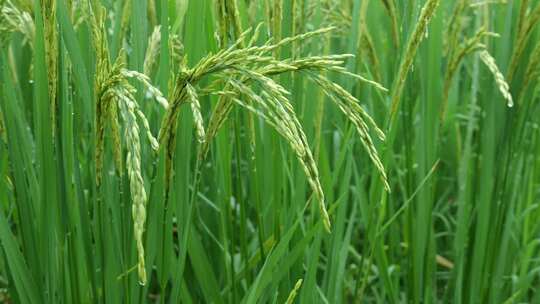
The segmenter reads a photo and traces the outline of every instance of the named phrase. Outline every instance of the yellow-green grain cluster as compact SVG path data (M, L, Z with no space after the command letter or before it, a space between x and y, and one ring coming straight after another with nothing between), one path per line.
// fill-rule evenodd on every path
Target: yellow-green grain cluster
M145 230L147 197L143 178L141 149L139 124L137 118L141 121L152 149L157 152L159 145L157 139L152 135L149 124L144 113L140 109L135 97L137 91L128 80L134 79L140 82L147 91L147 95L153 96L163 108L168 108L168 102L159 90L151 84L148 76L139 72L125 69L125 53L122 49L114 63L110 63L106 32L103 26L103 20L105 13L105 9L99 8L97 12L92 13L92 27L94 43L96 54L96 73L95 80L96 102L96 146L95 150L96 166L96 183L100 187L102 179L103 160L105 151L104 144L105 129L109 126L113 140L113 153L118 174L122 176L122 142L124 142L127 152L125 163L130 185L130 191L132 202L132 214L135 240L138 256L138 271L140 283L144 285L147 280L143 240L143 235ZM118 109L122 119L122 127L118 121ZM120 133L123 126L124 141Z
M506 100L508 107L513 107L514 104L513 99L509 91L509 86L504 77L497 66L495 60L486 50L482 50L479 54L480 58L492 73L498 88L501 93Z
M303 168L315 197L319 203L319 207L326 229L330 231L330 220L326 210L324 197L317 167L305 134L288 97L290 93L269 76L290 72L298 72L303 71L311 75L345 114L356 126L361 137L361 141L378 170L387 190L390 190L385 172L369 133L371 126L380 138L384 140L384 135L371 118L359 105L356 99L340 86L318 75L326 71L335 72L358 79L382 90L387 90L379 84L356 74L351 73L341 66L349 55L313 56L280 60L274 57L276 50L283 46L329 32L334 28L326 28L282 39L274 43L270 41L260 46L254 45L260 31L260 25L248 41L250 30L246 31L230 46L200 60L193 68L184 70L178 75L170 105L163 120L159 135L159 141L167 153L166 175L165 185L170 183L179 109L181 105L190 102L192 106L198 138L202 141L199 158L205 158L210 143L227 117L234 103L257 115L270 125L284 138L288 141ZM203 120L199 110L195 88L201 79L211 75L218 78L203 91L207 94L219 94L218 102L209 121L208 129L204 133ZM219 90L216 81L225 84L224 89ZM255 92L250 85L257 87L261 92ZM204 142L200 139L205 134Z
M289 294L285 303L288 304L293 304L302 285L303 281L302 279L299 279L294 286L294 287Z

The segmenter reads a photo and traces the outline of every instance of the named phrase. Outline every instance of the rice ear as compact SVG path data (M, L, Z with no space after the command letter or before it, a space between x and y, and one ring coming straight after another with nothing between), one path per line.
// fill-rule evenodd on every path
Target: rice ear
M126 53L122 48L114 63L111 65L103 20L105 13L103 8L98 3L95 16L90 5L88 11L90 17L93 42L96 54L95 92L96 104L96 145L95 149L96 165L96 185L100 187L103 167L104 147L104 134L107 124L111 127L113 142L113 151L117 174L122 177L122 140L120 134L121 125L118 119L118 109L121 118L127 153L125 162L132 203L133 230L137 252L139 281L143 286L147 281L143 236L145 229L147 196L143 177L139 121L146 132L151 148L156 152L159 148L158 140L152 135L149 124L144 113L140 109L134 96L136 89L128 82L130 78L135 79L142 83L144 88L166 109L170 106L160 91L150 83L150 79L146 74L125 69Z
M331 232L331 226L329 216L326 209L324 195L320 182L318 170L307 141L305 134L291 105L288 100L278 93L279 89L277 84L268 79L263 78L258 82L262 90L261 97L244 84L236 81L231 81L232 87L241 95L252 101L252 104L259 106L259 110L242 101L238 98L232 98L237 104L259 116L275 129L289 144L295 153L308 179L308 182L318 202L321 216L326 230Z
M330 231L330 222L324 200L324 195L320 184L317 167L301 125L288 98L290 93L270 77L281 73L305 71L314 75L328 71L340 73L367 83L382 91L387 91L382 85L346 70L342 65L351 55L312 56L281 60L275 57L275 51L284 46L330 32L335 27L328 27L282 39L274 43L271 39L261 46L254 46L254 38L248 40L250 29L240 34L237 40L228 47L203 58L191 69L183 68L177 76L169 106L162 121L158 139L161 146L166 149L165 172L165 181L167 192L172 172L172 166L174 155L177 121L180 107L186 103L191 103L196 123L198 137L201 142L198 159L204 159L209 149L209 145L228 116L232 107L236 103L246 110L257 115L274 128L289 143L296 155L308 179L308 183L319 203L319 208L326 229ZM390 191L385 171L370 136L369 129L373 129L379 138L384 139L384 133L377 126L371 117L358 105L358 101L349 93L338 85L324 78L315 77L322 87L326 87L328 94L345 114L355 113L352 120L355 124L370 158L380 172L385 188ZM210 75L216 78L208 87L201 90L203 94L219 94L218 102L209 120L208 128L204 130L198 104L198 93L195 88L202 79ZM258 86L262 92L256 94L247 83ZM254 36L258 35L260 27L256 28ZM224 88L220 91L218 84L224 84Z
M204 142L206 136L205 135L204 123L201 112L201 107L195 89L189 84L187 84L186 87L187 94L189 99L193 115L197 133L197 137L200 143Z
M506 100L508 107L513 107L514 104L513 99L509 90L509 86L504 77L497 66L495 60L486 50L482 50L479 54L481 59L488 68L494 77L496 83L501 93Z
M126 162L126 166L130 183L130 189L132 200L132 214L134 225L134 232L138 258L138 267L139 281L141 285L145 285L147 280L145 265L143 238L143 234L145 229L146 213L146 205L147 199L141 168L141 152L139 136L139 129L136 120L136 102L132 98L128 92L123 91L119 95L118 101L121 115L125 123L125 133L127 151Z
M395 119L395 117L398 110L401 99L402 92L409 72L411 68L419 46L427 30L430 21L434 15L439 4L440 0L427 0L421 11L419 18L410 37L402 60L399 69L398 74L393 86L392 93L390 116L390 125Z

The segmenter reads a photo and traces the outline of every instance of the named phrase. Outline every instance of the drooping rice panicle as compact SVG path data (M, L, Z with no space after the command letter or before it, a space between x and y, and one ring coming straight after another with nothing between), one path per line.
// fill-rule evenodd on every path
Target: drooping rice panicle
M248 104L244 103L239 99L232 99L237 103L247 109L262 117L265 121L275 128L277 132L283 136L289 143L295 152L305 173L308 177L308 181L319 203L319 207L325 228L330 232L330 221L326 209L324 201L324 195L319 180L319 173L309 147L304 133L289 102L281 93L281 88L268 78L262 77L256 82L262 87L262 98L256 94L248 87L238 82L231 82L232 86L244 96L253 101L253 103L260 107L260 111L253 110Z
M141 164L141 152L139 136L139 130L136 118L136 103L131 93L124 89L118 89L118 101L121 115L125 124L124 128L125 130L126 145L128 152L126 158L126 166L130 182L130 191L133 202L132 207L132 216L134 224L134 232L138 258L138 271L140 284L145 286L147 279L145 264L143 238L143 234L145 229L146 213L146 206L147 198L142 175Z
M125 145L127 151L126 162L126 168L128 175L132 205L133 228L138 258L138 269L139 281L142 285L146 284L147 280L143 239L143 235L145 230L147 197L143 178L139 128L137 117L139 118L147 135L151 148L156 152L159 148L159 144L156 138L152 135L149 124L144 113L140 110L135 97L136 90L129 82L130 77L140 81L145 89L167 110L168 102L157 88L152 85L148 76L142 73L125 69L126 52L122 49L113 64L111 64L103 20L105 13L104 9L98 6L97 11L90 10L91 25L93 42L96 55L95 89L96 107L96 145L95 149L96 165L96 185L101 186L104 149L104 135L106 127L110 125L114 144L113 151L117 172L122 169L121 155L121 140L119 134L120 125L117 119L119 109L124 131Z
M344 89L338 85L329 81L321 76L310 74L311 78L322 88L325 93L337 106L344 114L355 126L357 131L360 136L361 141L369 156L379 172L383 184L386 190L390 192L390 188L384 167L379 157L376 149L369 133L369 123L381 140L385 140L385 136L372 119L358 104L358 100Z
M484 63L488 68L493 75L499 89L499 90L507 102L507 107L513 107L514 103L513 104L513 99L509 91L509 86L506 81L496 64L495 59L491 56L487 50L483 50L478 53L480 57Z
M152 149L156 152L157 152L159 148L159 144L157 140L153 135L151 132L149 124L147 119L143 112L139 109L137 107L136 112L137 116L138 116L142 123L145 130L150 143Z
M168 102L159 89L150 83L150 78L146 75L142 73L135 71L130 70L122 69L121 73L128 78L132 78L136 79L141 82L148 91L149 94L156 99L156 101L165 109L169 108Z
M168 189L172 174L172 165L174 154L177 123L180 106L195 99L196 93L194 89L197 83L203 78L210 75L218 78L206 89L205 94L211 93L219 80L223 79L224 89L220 94L217 104L210 118L204 141L199 152L199 159L206 157L210 143L226 119L234 103L260 116L272 126L289 142L308 177L308 182L319 203L319 207L326 229L330 230L330 222L327 214L317 168L305 135L291 104L287 97L289 93L268 76L288 72L309 71L321 73L325 71L341 73L372 85L381 90L386 90L382 85L350 72L341 66L349 55L314 56L294 59L279 60L272 55L275 50L285 45L327 33L335 28L330 27L282 39L272 44L271 40L260 46L253 45L255 39L248 40L249 29L241 34L238 39L227 48L219 51L215 54L210 54L203 58L191 69L184 68L177 76L169 106L163 119L158 139L162 147L166 150L165 175L165 184ZM362 142L380 173L386 189L390 190L384 170L370 137L368 125L372 127L380 138L384 140L384 134L376 125L371 117L357 105L351 104L359 102L342 88L329 82L321 82L335 98L341 98L346 101L338 104L347 113L352 111L357 114L353 120L359 130ZM199 139L202 133L202 117L198 118L196 103L191 102ZM243 83L252 82L261 89L260 98ZM238 98L238 94L246 98L245 103ZM259 26L255 31L254 37L258 35ZM231 90L239 93L230 95Z
M261 46L251 46L251 41L246 48L236 49L247 36L249 30L243 33L237 41L227 49L222 50L215 54L203 58L193 69L182 71L176 82L173 97L171 101L171 105L167 112L162 124L160 131L160 142L165 142L173 140L172 132L175 119L178 113L178 107L186 97L185 86L187 82L194 84L198 82L201 78L209 74L214 73L221 72L239 64L249 66L254 64L269 63L276 59L268 56L262 56L261 54L269 53L278 48L295 41L305 40L331 31L334 28L324 28L318 30L286 38L274 44L269 42ZM218 130L228 113L230 106L226 101L221 101L210 119L207 136L214 134L214 130ZM215 114L218 110L221 111L217 117Z
M200 104L197 95L196 91L190 84L186 84L186 90L188 98L189 99L197 132L197 137L200 143L204 142L206 135L205 136L204 122L202 117Z
M111 70L112 76L109 78L110 82L106 82L105 91L101 96L98 105L103 103L103 108L98 107L98 110L104 111L105 107L109 108L110 114L96 115L104 117L97 122L101 124L99 136L103 136L105 125L110 123L114 131L118 127L116 122L107 122L106 118L110 117L115 115L111 109L119 108L124 126L124 131L127 151L126 166L130 183L132 202L135 240L138 254L138 265L139 279L141 284L146 284L146 276L144 254L144 249L142 237L146 218L146 203L147 199L142 175L141 164L141 154L139 134L139 127L137 121L138 116L145 130L151 146L155 152L160 148L157 139L155 139L150 130L149 124L143 112L139 109L134 97L135 88L131 86L127 80L129 75L139 75L134 77L141 77L141 74L123 69L123 63L116 63ZM99 154L103 155L103 142L101 145ZM118 147L114 147L116 157ZM102 163L102 156L100 156L100 160Z

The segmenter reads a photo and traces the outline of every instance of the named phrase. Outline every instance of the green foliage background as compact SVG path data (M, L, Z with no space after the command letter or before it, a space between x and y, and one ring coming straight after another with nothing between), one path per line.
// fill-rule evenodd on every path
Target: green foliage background
M330 0L165 0L136 1L0 0L0 281L3 299L9 303L422 303L540 303L540 145L539 136L540 50L540 1ZM343 73L324 71L322 75L350 92L387 135L384 142L372 136L392 192L388 192L349 117L343 114L304 73L282 73L271 78L286 89L313 154L333 229L325 231L317 203L301 163L289 143L261 118L236 105L211 143L207 157L201 160L191 107L183 105L175 121L171 178L167 179L168 155L163 147L154 153L141 126L141 169L147 198L143 240L147 283L141 286L134 233L130 174L118 170L115 152L127 159L126 146L119 146L109 131L105 132L101 185L96 184L97 113L95 78L99 74L90 7L99 12L105 12L100 20L111 63L125 51L127 69L145 73L172 105L179 78L207 55L229 47L245 29L263 23L256 45L335 25L335 30L289 44L272 53L275 60L334 54L354 54L343 63L348 71L383 84L387 92ZM158 134L167 111L153 101L144 84L129 79L137 104L148 120L151 133ZM197 87L204 125L208 124L220 98L206 92L224 90L224 85L205 78ZM154 64L145 70L155 32L163 43L155 44ZM493 57L500 74L481 59L485 51ZM506 81L515 106L508 108L504 94Z

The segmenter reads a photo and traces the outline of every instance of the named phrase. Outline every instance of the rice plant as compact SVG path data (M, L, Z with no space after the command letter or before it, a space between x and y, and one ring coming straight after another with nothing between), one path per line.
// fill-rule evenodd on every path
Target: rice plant
M540 57L540 1L422 0L148 0L0 0L0 302L11 303L540 303L540 143L539 139Z

